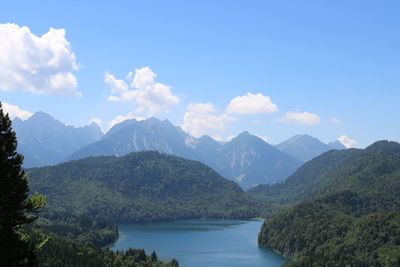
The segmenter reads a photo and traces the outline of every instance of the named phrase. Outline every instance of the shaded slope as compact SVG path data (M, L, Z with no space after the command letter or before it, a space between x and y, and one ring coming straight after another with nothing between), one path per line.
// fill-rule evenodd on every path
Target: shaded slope
M190 159L197 159L192 149L184 142L191 137L174 126L167 120L161 121L155 118L151 118L146 120L140 121L133 120L125 121L115 126L100 140L83 148L69 156L66 160L79 159L91 156L122 156L132 152L145 151L156 151L183 157Z
M259 236L259 244L274 249L287 256L292 257L296 260L286 266L398 266L400 259L399 255L400 249L400 144L393 142L381 141L375 143L363 150L356 150L329 152L318 157L301 168L283 184L276 187L275 194L272 186L262 193L270 194L268 201L292 204L301 200L305 201L275 215L264 223ZM287 194L292 191L293 197Z
M246 132L245 131L223 146L218 150L215 163L211 162L209 164L221 173L223 176L236 181L246 188L256 184L272 184L282 180L294 172L302 163L298 160L278 150L261 139Z
M56 166L32 169L27 172L31 190L47 195L49 209L97 218L110 219L120 222L140 222L192 218L249 218L258 214L257 204L247 196L238 185L221 177L212 169L201 163L155 152L139 152L120 157L93 157L61 164Z

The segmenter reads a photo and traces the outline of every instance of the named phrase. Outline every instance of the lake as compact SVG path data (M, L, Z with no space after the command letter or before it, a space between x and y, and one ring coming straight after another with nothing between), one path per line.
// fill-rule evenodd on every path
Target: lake
M126 249L130 247L137 248L144 248L148 255L154 250L160 259L166 261L176 258L179 262L180 266L195 267L230 267L239 266L270 267L281 266L286 259L268 249L258 247L257 242L257 236L263 221L243 221L221 220L187 220L183 221L179 221L145 224L118 224L120 236L116 243L110 248L114 250L121 249Z

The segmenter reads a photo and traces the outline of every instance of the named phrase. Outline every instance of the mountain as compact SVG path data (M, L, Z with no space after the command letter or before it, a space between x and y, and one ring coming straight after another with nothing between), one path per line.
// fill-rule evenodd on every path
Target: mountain
M355 149L350 149L346 150L335 150L329 151L307 162L295 171L296 172L283 181L273 185L259 185L254 187L249 190L249 193L258 196L267 198L269 202L278 203L284 205L297 203L301 201L312 199L321 195L328 191L335 189L334 185L339 178L338 177L342 175L343 165L347 164L351 164L353 158L360 154L363 150Z
M210 166L215 165L214 163L215 163L217 159L217 155L218 151L222 148L224 144L218 142L210 137L210 136L205 135L195 140L193 144L193 149L199 159L206 163Z
M251 198L234 182L226 180L213 170L202 163L156 152L138 152L119 157L93 157L72 161L54 166L38 168L27 170L27 174L31 191L46 195L48 201L47 208L53 211L77 215L82 215L98 219L110 219L117 222L146 222L164 220L200 218L249 218L259 215L258 203Z
M67 160L86 158L84 157L105 155L122 156L131 152L146 151L157 151L203 162L213 168L225 177L236 182L242 186L247 187L262 183L274 183L282 180L291 174L301 165L300 161L276 149L259 138L246 132L226 143L219 143L207 135L197 139L190 136L179 128L174 126L167 120L161 121L155 118L151 118L143 121L129 120L115 126L100 140L81 149L70 156Z
M395 142L379 141L364 149L353 149L338 151L330 151L306 163L284 182L276 185L268 186L260 186L252 189L252 194L265 195L267 203L282 205L288 204L292 207L276 214L264 223L259 235L259 244L273 249L295 260L285 265L289 266L398 266L400 259L400 144Z
M282 180L294 172L302 163L302 162L278 150L264 141L260 138L250 134L248 132L244 132L216 150L216 156L208 158L204 158L204 161L221 173L223 176L235 181L244 187L249 187L256 184L272 184Z
M23 121L18 118L13 119L13 129L16 133L18 141L18 152L24 155L24 168L50 165L58 163L65 159L70 154L88 144L100 139L103 135L98 125L94 123L87 126L76 128L71 126L67 126L63 123L53 118L49 115L43 112L37 112L28 119Z
M308 161L317 156L323 153L333 149L346 149L339 141L332 142L328 144L323 143L318 139L308 135L296 135L291 138L277 145L276 148L283 152L284 152L304 162Z
M192 146L194 139L184 132L172 124L167 120L161 121L155 118L151 118L146 120L138 121L134 119L125 121L115 126L106 133L101 140L88 145L77 151L68 157L67 160L79 159L91 156L103 156L107 155L118 156L122 156L132 152L145 151L157 151L163 153L170 154L191 159L197 159Z
M331 149L339 150L346 149L346 148L340 141L336 140L337 141L329 142L328 145Z

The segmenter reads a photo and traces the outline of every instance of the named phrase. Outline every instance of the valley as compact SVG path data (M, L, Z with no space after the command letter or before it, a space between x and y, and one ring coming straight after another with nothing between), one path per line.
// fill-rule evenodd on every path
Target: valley
M30 234L32 242L45 242L45 248L37 255L42 264L55 264L68 253L79 251L85 255L94 249L97 256L93 260L103 264L109 262L141 262L147 266L177 266L180 262L189 266L240 266L248 264L255 266L289 266L322 265L328 262L385 266L395 266L399 260L400 236L399 212L400 143L379 140L365 149L344 149L336 144L325 144L307 135L298 135L275 148L245 131L227 143L220 143L206 136L191 142L200 144L197 155L194 148L181 141L178 151L169 146L176 136L191 138L168 122L153 118L142 122L134 120L118 124L106 135L89 147L96 147L105 142L114 147L118 140L129 140L124 135L135 137L135 146L119 152L121 155L80 157L55 165L26 169L30 191L46 197L47 203L37 221L26 229ZM315 155L285 179L271 184L258 184L244 191L245 184L225 178L218 173L231 175L244 170L253 177L264 170L259 165L270 166L275 161L287 161L291 157L305 160ZM218 172L195 158L210 154L208 150L215 150L206 160L221 167ZM156 135L150 140L164 140L162 147L146 138L149 131ZM72 256L70 262L87 261L87 257ZM182 152L190 159L174 155ZM145 151L156 147L163 151ZM248 221L257 217L266 221ZM341 149L330 150L332 145ZM237 159L237 154L245 157ZM140 152L128 152L136 149Z
M199 1L156 0L106 1L28 1L14 0L1 2L0 41L0 267L342 267L400 267L400 1L264 1L203 0Z

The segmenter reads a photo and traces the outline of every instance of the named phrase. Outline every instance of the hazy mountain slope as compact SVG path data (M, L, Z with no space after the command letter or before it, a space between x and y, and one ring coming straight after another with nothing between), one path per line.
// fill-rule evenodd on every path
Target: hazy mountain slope
M173 126L168 120L163 121L153 118L142 121L129 120L115 126L99 141L89 145L72 154L68 159L78 159L90 156L111 155L120 156L132 152L151 150L183 157L190 159L194 159L199 160L213 168L225 177L236 182L245 187L261 183L274 183L285 178L295 171L298 166L302 165L300 161L276 149L259 138L246 133L244 133L227 143L222 144L207 136L196 139L184 132L180 128Z
M308 161L317 156L332 149L342 149L346 148L342 145L341 147L339 142L335 142L328 144L323 143L318 139L308 135L296 135L291 138L287 140L276 146L279 150L305 162Z
M24 167L34 167L55 164L61 162L66 156L88 144L100 139L103 134L97 124L92 124L84 127L76 128L71 126L67 126L44 112L37 112L32 116L24 121L17 118L13 120L13 128L16 133L18 141L18 151L24 155Z
M332 149L339 150L346 149L346 148L340 141L336 140L337 141L329 142L327 145Z
M210 137L210 136L205 135L195 140L194 145L194 151L199 159L203 162L210 166L214 166L215 168L215 163L217 160L217 156L218 152L223 146L224 145L219 142L218 142Z
M286 266L397 266L400 262L400 144L395 142L381 141L375 143L363 150L331 151L320 156L305 165L301 168L283 184L270 187L268 192L263 192L270 195L271 201L294 201L302 199L306 201L275 215L264 223L259 236L259 244L276 250L283 254L296 259ZM285 194L294 194L294 197L283 198Z
M120 157L93 157L70 162L50 167L36 168L27 171L31 191L36 191L48 197L48 209L97 218L111 219L120 222L137 222L193 218L248 218L258 215L257 206L238 185L223 178L210 168L199 162L154 152L139 152Z
M278 150L261 139L246 132L243 132L238 136L222 146L217 152L216 161L209 164L220 172L223 176L236 181L243 186L248 187L256 184L275 183L284 179L294 172L302 163L302 162Z
M190 159L196 159L196 155L190 145L191 137L173 125L167 120L161 121L155 118L151 118L146 120L140 121L133 120L125 121L113 127L101 140L86 146L69 156L67 160L84 158L90 156L102 156L106 155L113 156L121 156L132 152L145 151L156 151L183 157Z

